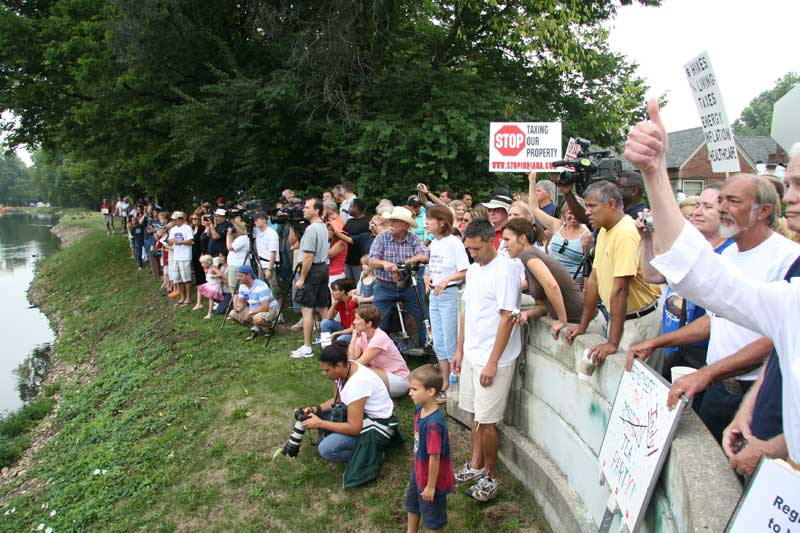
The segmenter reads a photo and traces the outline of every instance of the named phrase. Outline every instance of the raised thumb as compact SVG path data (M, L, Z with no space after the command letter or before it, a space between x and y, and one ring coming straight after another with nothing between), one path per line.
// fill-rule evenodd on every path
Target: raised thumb
M660 114L658 103L657 99L653 98L647 102L647 108L649 117L651 121L655 124L661 129L665 131L665 128L661 119Z

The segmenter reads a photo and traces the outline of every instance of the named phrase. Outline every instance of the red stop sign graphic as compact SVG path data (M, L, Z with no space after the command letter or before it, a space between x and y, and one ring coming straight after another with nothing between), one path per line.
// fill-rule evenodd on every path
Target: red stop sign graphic
M496 132L493 139L495 148L504 156L515 156L521 152L525 146L525 135L519 127L512 125L505 125Z

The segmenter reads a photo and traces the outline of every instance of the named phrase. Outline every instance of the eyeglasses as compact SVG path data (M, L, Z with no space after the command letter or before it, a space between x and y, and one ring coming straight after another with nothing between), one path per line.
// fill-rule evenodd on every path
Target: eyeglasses
M194 221L198 220L197 217L192 217L189 219Z

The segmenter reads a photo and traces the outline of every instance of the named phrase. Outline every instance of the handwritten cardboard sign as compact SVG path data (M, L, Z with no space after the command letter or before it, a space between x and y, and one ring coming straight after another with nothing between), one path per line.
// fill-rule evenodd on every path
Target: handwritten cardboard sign
M647 366L636 360L630 372L623 372L599 455L601 470L622 514L622 523L630 531L637 531L653 492L685 402L681 401L674 410L667 409L667 397L670 387L664 379Z
M800 532L800 472L792 469L785 461L762 458L751 482L743 495L726 529L730 533L747 533L759 531L782 533Z
M709 58L707 52L703 52L683 66L686 76L693 93L695 103L700 116L707 146L708 156L713 171L718 173L727 172L740 172L740 166L733 134L724 106L720 88Z

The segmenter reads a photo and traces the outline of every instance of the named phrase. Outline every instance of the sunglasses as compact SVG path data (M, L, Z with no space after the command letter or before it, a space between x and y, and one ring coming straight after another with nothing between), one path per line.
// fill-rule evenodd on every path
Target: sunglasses
M569 243L569 241L565 239L562 243L562 244L559 250L558 249L558 254L564 254L565 251Z

